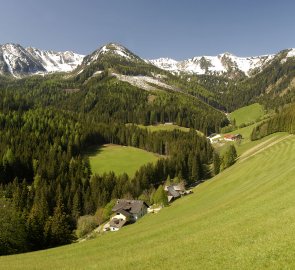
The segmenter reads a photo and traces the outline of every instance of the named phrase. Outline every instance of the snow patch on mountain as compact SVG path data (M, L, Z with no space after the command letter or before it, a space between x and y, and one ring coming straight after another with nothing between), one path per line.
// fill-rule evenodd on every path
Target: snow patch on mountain
M178 64L179 62L173 59L169 58L160 58L158 59L150 60L146 60L147 63L151 63L160 68L169 71L174 72L178 70Z
M289 50L286 57L288 58L293 57L295 57L295 48L293 48L289 49Z
M11 44L0 45L0 74L10 74L15 77L19 77L24 75L39 74L53 72L68 72L74 70L82 61L85 56L77 54L68 51L64 52L44 51L34 48L26 48L26 49L19 45L10 43Z
M9 55L7 55L4 51L3 56L3 58L7 66L10 73L13 74L13 70L10 62Z
M264 65L268 63L273 59L275 55L268 55L249 57L238 57L232 54L228 53L224 53L216 56L199 56L189 59L181 61L177 61L173 59L167 58L162 58L151 60L149 62L160 68L165 70L179 74L179 73L200 74L200 75L207 74L218 74L218 75L232 71L239 71L243 72L246 76L250 76L254 70L261 70Z
M114 43L110 43L108 44L103 46L95 51L91 54L86 57L85 58L83 62L84 65L89 65L98 60L101 56L106 55L110 55L122 57L129 60L139 60L140 58L133 54L129 51L124 46Z
M44 51L34 48L31 47L26 49L35 58L41 63L48 73L49 72L69 72L73 70L79 65L80 65L84 57L84 55L77 54L70 51L60 52L48 51Z
M103 46L101 50L100 49L100 53L106 53L111 52L118 55L126 58L129 59L131 58L130 55L129 55L124 47L120 45L112 43L112 44L107 45ZM109 47L112 46L112 48Z

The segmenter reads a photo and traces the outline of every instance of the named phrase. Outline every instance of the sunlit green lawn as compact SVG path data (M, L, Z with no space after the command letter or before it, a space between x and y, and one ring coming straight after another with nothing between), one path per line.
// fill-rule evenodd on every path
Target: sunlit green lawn
M230 116L231 120L235 119L237 127L238 126L242 124L248 124L246 123L254 122L260 118L265 114L263 107L263 106L257 103L255 103L248 106L243 107L230 113Z
M149 162L157 162L158 156L153 153L148 152L137 148L117 145L103 145L102 147L89 149L87 153L89 157L92 173L103 174L103 173L112 171L117 174L121 174L126 173L130 176L133 176L136 171L143 165Z

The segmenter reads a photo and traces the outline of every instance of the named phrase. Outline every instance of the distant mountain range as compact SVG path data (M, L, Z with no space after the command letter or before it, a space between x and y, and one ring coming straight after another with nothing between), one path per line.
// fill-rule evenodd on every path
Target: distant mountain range
M168 58L162 58L151 60L145 60L137 56L127 49L119 44L111 43L103 46L89 55L85 56L69 51L63 52L45 51L34 48L25 48L17 44L8 43L4 45L0 45L0 74L5 75L12 75L15 77L21 77L26 75L39 74L44 74L56 72L70 72L76 69L79 65L88 66L93 62L98 60L101 55L108 54L113 54L126 59L124 60L143 62L154 65L159 68L170 72L176 74L220 75L224 75L228 77L234 77L238 75L251 76L261 71L271 63L278 56L285 54L281 61L286 61L287 58L295 56L295 49L289 49L281 51L277 54L248 57L238 57L229 53L225 53L214 56L198 56L182 61L178 61Z
M231 73L238 72L242 73L247 76L249 76L262 69L266 65L276 56L274 55L267 55L251 57L238 57L233 55L229 53L225 53L215 56L199 56L189 59L181 61L177 61L172 59L166 58L161 58L153 60L150 60L150 62L162 69L175 73L184 73L204 75L205 74L214 75L218 75Z
M8 43L10 44L0 45L0 74L5 75L13 75L14 77L18 77L26 75L38 74L56 72L67 72L71 71L77 67L83 60L84 56L68 51L64 52L44 51L34 48L23 48L21 45Z

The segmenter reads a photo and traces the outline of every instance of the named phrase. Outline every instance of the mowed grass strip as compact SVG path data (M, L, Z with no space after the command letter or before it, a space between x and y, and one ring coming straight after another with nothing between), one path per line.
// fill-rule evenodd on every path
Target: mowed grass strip
M265 114L264 111L263 106L257 103L247 106L243 107L230 113L230 118L231 120L235 119L237 127L238 126L242 124L248 124L246 123L254 122L260 118Z
M155 163L159 158L156 154L139 149L134 147L115 145L111 144L107 144L99 147L100 148L89 149L87 153L89 157L91 169L93 174L100 174L107 173L111 171L118 175L125 173L132 177L135 173L141 166L150 162Z
M109 233L90 241L32 253L4 257L0 257L0 269L97 269L208 269L295 269L295 200L295 136L291 136L260 152L241 163L237 163L214 178L196 187L193 194L177 200L169 207L165 208L158 213L145 216L136 223L122 228L119 232Z

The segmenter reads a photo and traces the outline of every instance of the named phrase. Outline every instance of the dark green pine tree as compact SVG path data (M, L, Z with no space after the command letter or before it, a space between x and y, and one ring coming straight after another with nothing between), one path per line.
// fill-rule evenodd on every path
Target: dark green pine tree
M48 246L56 246L70 243L71 242L73 238L70 225L70 221L69 217L65 212L63 203L59 199L55 208L54 207L54 212L52 217L50 217L46 223L45 228L45 235Z
M191 182L194 182L199 180L200 176L200 166L198 161L199 161L197 157L193 155L192 154L191 163L192 161L191 170L191 176L190 178Z
M218 153L214 151L213 154L213 165L214 175L216 175L220 172L220 168L221 162L220 157Z
M235 162L237 158L237 154L236 149L234 145L230 145L228 152L228 158L229 166L233 165Z
M230 145L224 154L222 160L222 168L224 169L229 167L234 164L237 158L237 153L235 148L234 145Z
M13 203L0 197L0 255L6 255L16 253L23 252L28 250L27 239L27 233L26 229L25 222L20 213L13 207Z
M167 206L168 204L168 198L166 192L165 192L163 187L161 184L156 191L153 196L153 202L156 204L162 205L163 206Z
M31 245L33 250L41 249L42 248L46 246L44 235L44 228L47 221L49 215L48 210L49 212L49 208L47 200L45 194L44 188L43 187L43 191L37 191L35 196L33 205L29 214L27 222L27 226L29 233L28 239Z
M82 203L82 196L81 187L80 184L76 191L73 199L72 214L72 216L75 221L75 223L82 214L82 208L83 210Z

